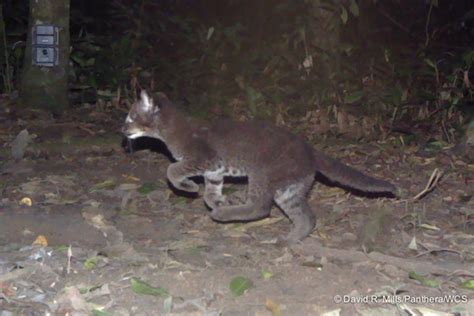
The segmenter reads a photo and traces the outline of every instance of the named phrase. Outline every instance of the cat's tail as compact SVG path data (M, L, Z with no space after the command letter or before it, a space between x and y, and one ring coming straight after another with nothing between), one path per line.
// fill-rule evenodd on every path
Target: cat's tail
M394 185L389 182L371 177L342 163L337 160L315 151L314 158L316 170L318 172L331 181L347 187L355 189L359 191L377 193L391 193L396 196L398 191L398 190Z

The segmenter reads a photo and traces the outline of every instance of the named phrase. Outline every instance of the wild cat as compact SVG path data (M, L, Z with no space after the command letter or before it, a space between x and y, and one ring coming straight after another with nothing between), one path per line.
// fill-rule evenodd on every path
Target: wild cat
M196 176L203 176L205 181L204 200L211 210L210 216L216 221L223 222L256 220L269 216L273 201L286 214L294 226L284 240L291 243L302 239L311 233L315 226L315 216L305 197L313 185L315 174L319 173L334 183L360 191L376 193L396 194L397 188L387 181L376 179L360 172L315 150L301 137L285 129L264 121L252 121L240 122L224 119L211 122L202 121L187 115L175 107L164 93L158 93L155 101L143 90L139 100L134 103L125 121L123 132L130 139L146 136L158 139L164 142L176 161L169 165L167 172L167 178L175 188L188 192L199 192L199 186L188 178ZM236 177L248 177L248 188L247 201L240 205L231 205L222 193L223 182L225 176Z

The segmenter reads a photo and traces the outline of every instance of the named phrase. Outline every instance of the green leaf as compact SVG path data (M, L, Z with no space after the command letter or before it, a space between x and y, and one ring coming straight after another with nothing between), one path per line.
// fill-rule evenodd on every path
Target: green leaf
M99 260L99 257L95 256L94 257L88 258L84 263L84 268L87 270L91 270L95 268L96 267Z
M463 54L463 60L467 67L469 68L473 65L474 61L474 50L472 51L470 51Z
M95 63L95 58L83 58L82 56L76 55L71 55L70 58L75 62L82 68L93 66Z
M437 69L437 65L430 59L426 58L424 60L426 64L427 64L431 67L436 70Z
M256 116L257 112L257 105L262 101L263 97L263 96L260 92L249 86L245 88L250 110L251 110L253 116Z
M92 311L92 315L95 316L113 316L113 314L102 310L97 309L93 309Z
M460 287L467 289L474 290L474 279L469 279L471 280L467 280L461 283Z
M384 51L384 56L385 62L389 63L391 59L392 54L391 50L385 48Z
M54 251L55 250L58 252L64 253L65 252L68 250L69 246L65 245L61 245L54 247Z
M155 296L159 296L164 298L168 298L170 296L169 292L165 289L161 287L155 287L135 277L131 279L131 287L133 292L137 294L151 295Z
M359 7L355 0L351 0L351 2L349 8L349 9L354 16L357 17L358 17L360 12L359 11Z
M206 39L208 42L211 38L215 30L215 28L214 27L210 27L208 30Z
M271 271L267 270L262 270L261 273L263 279L271 279L269 278L273 277L273 273Z
M344 101L345 103L350 104L351 104L360 100L361 100L364 95L364 91L362 90L357 90L359 91L355 91L345 96Z
M70 57L72 60L78 64L79 64L80 67L84 67L83 66L85 62L81 55L80 56L76 54L71 54Z
M137 190L140 194L145 195L149 194L150 193L158 188L157 184L149 182L148 182L146 183L145 183L139 188Z
M412 271L412 272L409 273L409 278L412 279L419 281L422 285L434 288L438 288L441 284L441 282L437 280L434 279L430 279L418 274L417 273Z
M348 13L344 6L341 6L341 11L342 9L341 15L341 19L344 25L347 23L348 17Z
M238 277L233 278L230 283L230 289L232 293L236 296L240 296L245 293L245 291L249 289L253 284L251 280L241 276L236 276Z
M171 312L172 307L173 303L173 298L172 296L168 296L168 297L164 299L163 306L163 310L165 314L170 314Z
M434 140L429 140L427 144L426 145L425 150L433 152L436 152L442 150L449 144L441 140L437 140L433 139Z
M192 200L186 197L182 196L176 196L174 197L173 198L173 204L177 205L182 204L190 203L191 200L192 202Z

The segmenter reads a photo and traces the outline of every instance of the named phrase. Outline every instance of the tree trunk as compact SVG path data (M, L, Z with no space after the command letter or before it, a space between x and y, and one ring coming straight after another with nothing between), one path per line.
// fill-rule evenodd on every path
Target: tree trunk
M38 107L47 109L54 113L58 114L68 107L68 83L69 43L69 22L70 0L29 0L30 9L28 35L20 89L20 94L23 101L28 107ZM58 65L48 66L33 64L33 40L34 35L33 30L36 25L56 25L59 31L58 54Z

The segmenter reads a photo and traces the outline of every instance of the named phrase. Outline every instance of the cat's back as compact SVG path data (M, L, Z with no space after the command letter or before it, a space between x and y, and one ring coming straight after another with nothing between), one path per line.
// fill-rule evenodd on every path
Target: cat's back
M277 146L288 143L299 143L303 141L302 137L291 132L285 128L279 127L269 122L260 120L240 121L236 121L225 119L213 123L210 127L210 135L212 135L212 141L217 141L242 147L250 148L255 147L270 147Z
M233 163L256 165L267 168L270 164L276 168L290 168L293 166L298 165L301 169L312 168L313 158L313 150L309 144L300 136L293 133L285 128L279 127L269 122L257 120L246 121L242 122L229 120L220 120L210 125L209 136L209 142L219 155Z

